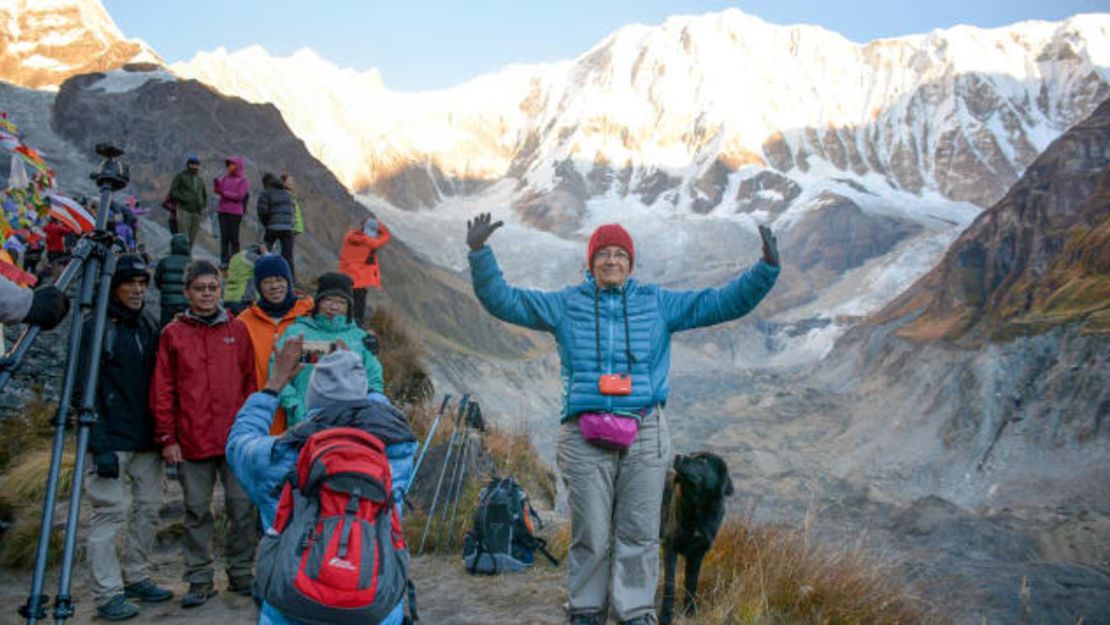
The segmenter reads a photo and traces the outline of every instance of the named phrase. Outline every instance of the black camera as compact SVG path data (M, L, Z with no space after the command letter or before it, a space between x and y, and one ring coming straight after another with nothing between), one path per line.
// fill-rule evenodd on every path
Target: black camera
M107 187L114 191L122 190L128 184L130 177L129 166L118 159L124 154L123 150L109 143L99 143L95 145L94 151L104 159L98 171L90 174L90 178L96 181L97 185L102 188Z

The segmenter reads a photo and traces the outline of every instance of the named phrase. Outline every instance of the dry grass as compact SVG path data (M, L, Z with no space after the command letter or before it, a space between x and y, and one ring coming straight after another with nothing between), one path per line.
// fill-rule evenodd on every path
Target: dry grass
M554 506L557 485L555 473L540 458L532 443L531 437L527 428L516 428L508 429L489 427L484 437L484 445L494 464L497 474L501 476L511 476L517 480L535 503L550 508Z
M0 566L12 570L30 570L35 562L41 518L41 510L37 510L32 506L25 506L17 515L17 519L13 526L6 531L0 541ZM53 566L59 562L62 549L63 535L56 525L51 533L51 542L48 554L48 566Z
M57 405L53 402L47 402L37 395L20 413L0 421L0 471L5 470L14 459L28 450L40 447L44 444L44 440L52 431L51 421Z
M447 498L443 496L435 512L435 520L428 533L425 549L427 553L437 553L460 557L464 538L472 523L472 517L477 501L479 492L485 484L485 480L475 479L467 479L458 498L457 508L452 505L447 511L447 519L442 519ZM428 517L425 510L418 509L407 514L404 524L406 540L410 550L414 555L418 553ZM452 545L449 553L447 549L448 544Z
M37 448L19 456L0 479L0 489L12 502L25 502L30 505L40 505L44 499L51 458L51 450L47 448ZM68 498L73 476L74 455L70 444L66 449L62 459L58 488L58 498L63 499Z
M893 565L879 562L867 554L862 547L843 548L824 545L815 540L808 526L755 525L749 517L726 522L704 563L699 586L700 612L696 618L680 621L688 625L938 625L949 621L913 592Z
M376 308L370 320L370 326L380 339L381 349L378 358L382 365L386 392L388 396L401 403L420 403L429 400L434 394L434 387L428 374L424 361L425 351L422 343L407 327L401 315L395 312L389 307L382 306Z

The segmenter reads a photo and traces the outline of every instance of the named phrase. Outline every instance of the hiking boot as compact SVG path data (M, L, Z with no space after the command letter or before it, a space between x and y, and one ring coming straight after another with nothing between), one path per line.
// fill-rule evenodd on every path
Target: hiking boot
M173 593L167 589L157 585L149 578L137 583L124 586L124 593L127 599L136 599L141 602L156 603L167 601L173 597Z
M129 619L138 615L140 611L139 607L127 601L123 593L113 596L96 608L98 617L110 621L120 621Z
M200 606L207 602L210 598L216 595L215 585L210 582L203 582L201 583L191 583L188 592L182 597L181 604L182 608L191 608Z
M604 622L600 613L582 613L580 614L572 615L570 621L570 625L603 625Z
M654 615L646 614L629 620L621 621L621 625L653 625L657 622L651 617Z
M249 576L236 577L229 580L229 585L228 590L240 595L249 597L253 595L253 577Z

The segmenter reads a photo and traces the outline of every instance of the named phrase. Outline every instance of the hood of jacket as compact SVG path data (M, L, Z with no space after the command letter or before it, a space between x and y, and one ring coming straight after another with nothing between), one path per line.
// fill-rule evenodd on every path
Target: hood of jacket
M224 176L237 177L244 177L245 173L243 156L229 156L225 158L225 163L230 162L237 164L236 172L230 175L226 174Z
M178 255L190 255L189 242L187 236L182 233L172 235L170 246L171 254Z

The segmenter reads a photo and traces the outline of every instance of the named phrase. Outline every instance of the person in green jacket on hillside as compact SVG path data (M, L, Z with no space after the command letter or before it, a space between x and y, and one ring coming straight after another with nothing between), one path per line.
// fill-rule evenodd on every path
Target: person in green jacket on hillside
M226 281L224 287L224 305L233 315L237 315L250 306L256 298L253 280L254 265L259 258L269 252L265 244L260 243L243 249L232 256L229 262Z
M184 276L185 270L191 260L189 240L185 234L179 233L171 237L170 254L160 260L156 267L154 281L160 292L160 327L167 325L177 314L185 311L189 306L184 294Z
M306 350L309 342L333 344L341 340L346 348L360 357L366 370L369 391L384 393L384 385L381 364L366 344L367 332L357 326L350 317L353 306L353 284L351 278L341 273L329 272L319 276L314 308L311 315L299 318L285 331L275 344L275 352L279 352L286 341L293 337L302 337L306 342ZM292 381L283 388L279 395L279 405L285 410L290 428L306 418L305 399L309 378L315 366L309 361ZM272 373L274 362L271 357L270 368Z
M207 203L207 194L205 185L199 176L200 159L193 153L187 156L186 169L178 173L172 181L169 194L170 199L176 203L176 218L179 231L187 236L190 251L196 239Z

